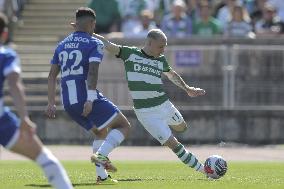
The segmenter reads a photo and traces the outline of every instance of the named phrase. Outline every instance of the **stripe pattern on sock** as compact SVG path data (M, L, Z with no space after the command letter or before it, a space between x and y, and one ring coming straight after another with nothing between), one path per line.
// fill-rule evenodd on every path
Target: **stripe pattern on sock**
M173 151L178 157L182 162L190 167L196 169L194 170L199 170L199 169L201 166L202 165L198 160L195 155L190 152L187 151L182 144L179 144Z

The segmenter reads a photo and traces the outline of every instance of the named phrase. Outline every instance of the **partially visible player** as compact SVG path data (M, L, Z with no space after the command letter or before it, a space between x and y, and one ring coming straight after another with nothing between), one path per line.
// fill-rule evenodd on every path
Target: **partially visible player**
M23 87L20 76L19 58L15 51L0 45L0 145L4 146L5 148L22 155L36 162L42 169L51 185L57 189L73 189L72 185L63 167L57 159L42 143L35 133L35 124L29 119L27 109L26 111L25 97ZM9 86L9 90L20 119L6 107L3 104L3 89L5 80L7 80ZM4 33L7 32L7 17L0 12L0 31L1 41L4 41Z
M103 57L104 45L100 40L91 36L95 28L96 18L95 12L91 8L81 7L76 12L76 16L75 31L69 35L62 41L58 44L51 62L51 67L48 79L48 104L46 112L50 118L54 118L56 109L55 100L56 78L61 71L61 92L62 102L65 110L70 116L76 122L85 129L94 133L96 138L93 144L93 153L91 160L96 164L97 178L97 183L116 183L117 181L110 178L106 170L116 172L116 167L109 161L108 157L109 153L123 141L127 135L130 129L130 125L128 121L118 108L97 90L98 70Z
M191 98L205 94L205 90L198 88L188 86L183 80L169 65L163 53L167 43L167 37L160 29L152 29L148 33L144 47L140 49L136 47L121 46L110 42L102 36L96 34L92 34L102 40L105 45L106 50L115 55L123 60L126 73L126 78L128 82L128 86L133 100L135 114L146 130L163 145L169 147L177 156L182 162L195 170L205 174L203 164L199 162L194 154L186 150L184 146L174 137L170 128L178 132L182 132L187 129L187 125L180 113L169 100L162 87L162 82L161 78L162 74L166 76L176 85L184 90Z

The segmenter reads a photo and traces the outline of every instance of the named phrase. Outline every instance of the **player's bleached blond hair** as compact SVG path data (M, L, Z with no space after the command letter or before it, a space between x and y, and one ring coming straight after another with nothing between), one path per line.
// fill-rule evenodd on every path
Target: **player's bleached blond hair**
M166 40L167 40L167 38L163 31L159 29L153 29L149 31L147 35L147 39L148 38L156 40L162 38Z

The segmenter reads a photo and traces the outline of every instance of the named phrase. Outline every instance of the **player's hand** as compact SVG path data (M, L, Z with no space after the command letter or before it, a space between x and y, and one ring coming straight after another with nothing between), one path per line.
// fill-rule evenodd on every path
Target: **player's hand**
M84 107L83 112L81 115L85 117L89 116L88 115L92 110L93 102L88 100L84 103Z
M47 104L49 105L47 107L45 113L47 116L47 117L51 118L55 118L56 112L56 105Z
M21 121L20 130L22 131L19 133L23 134L26 133L30 135L31 135L35 134L36 130L36 124L30 120L31 119L27 116L25 116Z
M187 94L191 97L195 97L205 95L206 93L204 89L192 87L188 87L187 90Z

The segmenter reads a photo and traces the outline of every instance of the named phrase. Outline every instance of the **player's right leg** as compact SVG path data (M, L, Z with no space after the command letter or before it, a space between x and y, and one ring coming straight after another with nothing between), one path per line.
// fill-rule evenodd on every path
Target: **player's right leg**
M167 119L167 123L170 127L173 130L177 132L184 132L186 131L188 127L181 114L170 101L166 101L164 107L165 105L164 109L165 113L165 118Z
M0 144L6 148L12 151L25 156L36 162L43 170L51 185L57 189L73 189L72 185L64 169L57 159L53 155L49 150L43 147L41 142L37 136L33 133L19 128L15 115L10 112L6 112L0 119L1 124L0 127Z

